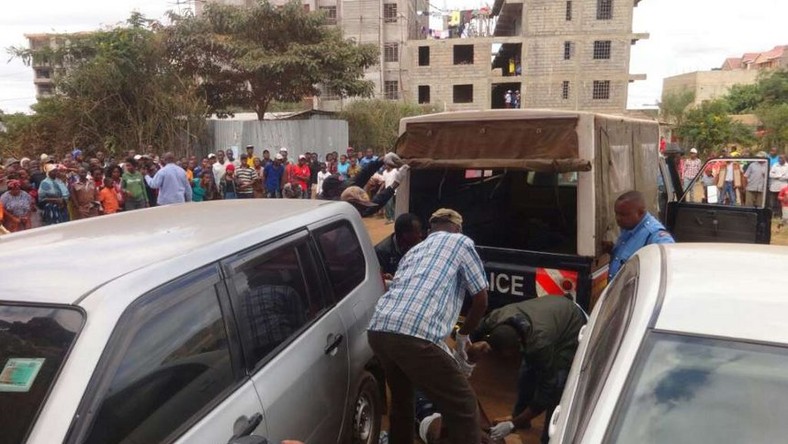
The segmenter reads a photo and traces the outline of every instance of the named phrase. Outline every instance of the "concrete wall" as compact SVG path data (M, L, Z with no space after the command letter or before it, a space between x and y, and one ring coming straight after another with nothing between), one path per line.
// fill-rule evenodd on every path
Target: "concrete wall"
M343 120L314 119L310 120L262 121L222 121L212 120L207 122L209 137L209 144L197 150L196 155L205 156L209 152L236 146L243 150L245 146L250 144L255 146L255 154L259 156L264 148L272 152L272 156L282 147L288 148L290 158L306 152L318 152L322 160L326 153L334 151L344 152L348 145L349 138L348 123Z
M695 94L695 99L694 104L699 105L704 101L722 97L726 94L733 85L740 84L754 84L757 80L759 71L755 70L733 70L721 71L699 71L666 78L663 81L663 97L671 93L677 93L683 90L692 90Z

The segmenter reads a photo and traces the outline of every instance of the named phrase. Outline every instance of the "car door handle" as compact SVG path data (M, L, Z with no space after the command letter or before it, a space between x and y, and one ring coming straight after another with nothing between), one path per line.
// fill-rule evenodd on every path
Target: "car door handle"
M233 435L228 442L232 442L243 437L250 436L258 426L263 422L263 415L259 412L254 414L250 417L242 416L235 420Z
M333 341L329 344L328 344L324 350L325 355L330 355L336 351L342 342L344 338L343 339L343 335L339 334L334 337Z

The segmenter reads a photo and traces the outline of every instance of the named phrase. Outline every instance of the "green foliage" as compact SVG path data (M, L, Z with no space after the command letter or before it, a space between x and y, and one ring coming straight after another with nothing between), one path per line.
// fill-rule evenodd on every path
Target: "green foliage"
M763 102L763 97L760 90L759 85L755 84L749 85L735 85L731 87L725 99L728 103L730 110L732 114L739 114L752 113Z
M659 104L661 118L666 122L674 123L680 125L686 112L688 107L695 101L695 93L690 90L683 90L678 92L665 94L663 95L662 100Z
M53 98L40 101L34 109L36 113L26 127L12 133L17 145L29 144L34 149L51 153L67 151L75 146L105 150L117 154L146 145L183 152L204 126L205 105L196 93L196 82L190 77L179 75L167 57L166 49L157 31L161 26L135 12L124 26L87 34L56 36L61 45L32 50L12 48L11 53L28 63L46 61L62 68L55 70L55 86L58 93Z
M687 111L683 117L682 124L676 127L677 134L687 146L694 146L704 153L732 143L749 146L756 142L752 130L741 124L733 121L730 116L730 108L727 100L721 99L720 100L708 101Z
M767 105L778 105L788 103L788 70L783 69L783 70L774 71L767 75L760 77L758 83L758 87L763 98L763 103Z
M373 91L373 83L363 79L364 70L378 62L378 49L373 45L359 45L343 38L339 28L325 26L324 14L306 12L300 2L294 1L282 7L275 7L264 0L248 8L209 3L200 17L171 15L173 26L164 29L165 40L169 56L183 74L201 78L200 91L209 108L209 112L225 116L232 108L253 109L261 120L272 101L295 102L320 93L316 85L322 85L346 97L351 96L370 97Z
M358 149L372 148L380 153L393 149L399 134L399 120L406 117L438 112L434 106L424 106L408 103L375 99L377 100L354 101L342 111L341 117L349 122L350 144Z
M788 102L778 104L764 105L756 110L756 114L761 121L765 130L764 147L769 147L773 146L781 148L783 153L788 145Z

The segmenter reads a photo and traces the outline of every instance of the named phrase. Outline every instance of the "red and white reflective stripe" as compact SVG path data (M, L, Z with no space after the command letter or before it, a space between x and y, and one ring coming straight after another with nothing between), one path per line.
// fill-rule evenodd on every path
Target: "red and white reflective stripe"
M563 295L567 293L574 295L576 294L578 272L574 271L542 268L537 268L535 279L537 296L540 297L548 295Z

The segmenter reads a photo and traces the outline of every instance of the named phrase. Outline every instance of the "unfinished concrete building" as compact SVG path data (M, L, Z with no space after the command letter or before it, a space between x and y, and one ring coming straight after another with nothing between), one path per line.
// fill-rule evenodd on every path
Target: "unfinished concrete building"
M629 82L645 79L645 75L629 75L630 48L638 39L647 38L648 34L634 34L632 30L633 9L639 0L496 0L491 14L497 19L493 37L486 37L415 41L409 42L410 69L407 76L409 80L406 97L420 103L431 103L448 110L504 108L519 105L506 99L508 91L520 93L519 107L588 110L617 113L625 112Z
M431 6L424 0L302 0L305 8L325 11L331 22L342 27L345 35L362 43L373 43L380 47L380 63L366 71L366 78L375 83L375 97L435 105L446 110L505 108L516 104L506 102L507 91L520 92L519 107L589 110L622 114L626 109L629 82L645 79L645 75L630 75L629 70L631 46L649 35L632 33L633 12L640 0L496 0L492 9L481 8L473 11L449 11L444 20L454 31L438 35L429 29L428 16ZM324 91L320 98L315 98L315 108L337 111L346 101L330 91ZM254 0L206 0L246 6ZM273 4L284 4L287 0L273 0Z

